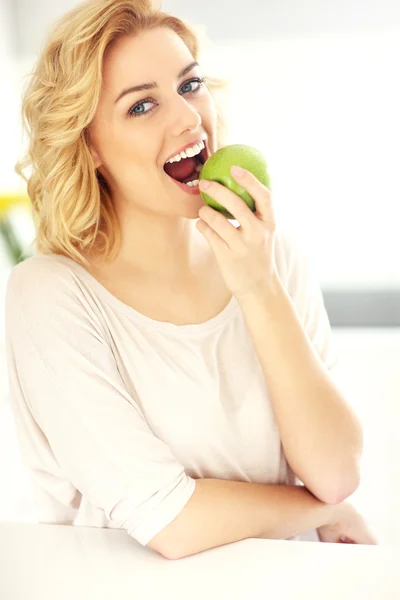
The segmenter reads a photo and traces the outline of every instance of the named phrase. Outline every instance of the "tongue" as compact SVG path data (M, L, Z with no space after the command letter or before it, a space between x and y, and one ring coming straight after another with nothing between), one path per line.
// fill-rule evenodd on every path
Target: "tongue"
M168 175L177 180L182 182L185 179L190 178L190 176L194 174L196 167L196 159L193 157L189 157L191 158L182 159L178 162L170 163L165 163L164 169Z

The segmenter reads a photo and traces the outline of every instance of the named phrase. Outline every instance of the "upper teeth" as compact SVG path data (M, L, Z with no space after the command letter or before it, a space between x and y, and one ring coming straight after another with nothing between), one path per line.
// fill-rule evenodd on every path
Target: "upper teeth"
M200 141L191 147L187 148L185 149L187 150L182 151L171 158L167 161L166 160L167 163L178 162L184 158L192 157L199 154L201 151L205 146L204 141Z

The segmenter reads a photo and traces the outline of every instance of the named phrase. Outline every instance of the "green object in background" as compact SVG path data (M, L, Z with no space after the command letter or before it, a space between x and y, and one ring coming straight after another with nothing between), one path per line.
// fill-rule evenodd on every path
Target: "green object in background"
M16 235L9 215L12 209L17 206L24 206L28 207L30 205L29 198L25 195L13 193L4 193L0 195L0 235L4 242L11 261L15 265L33 255L23 248Z
M11 260L13 263L15 265L22 261L26 258L24 250L21 246L15 234L12 226L10 221L7 217L3 217L0 221L0 234L2 237L5 244Z
M199 181L204 180L215 181L225 186L238 195L249 207L254 213L256 208L254 200L248 193L233 177L230 172L231 166L236 165L245 169L252 173L258 180L270 190L270 178L267 171L267 163L262 153L258 150L250 146L241 144L236 144L223 147L218 150L207 159L202 168L199 175ZM236 219L228 211L213 198L207 195L204 191L199 191L204 202L230 219Z

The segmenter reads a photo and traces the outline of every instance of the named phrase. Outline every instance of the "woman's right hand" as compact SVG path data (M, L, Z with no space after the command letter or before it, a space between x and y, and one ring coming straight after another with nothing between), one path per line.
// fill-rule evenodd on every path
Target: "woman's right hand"
M329 524L321 526L317 530L321 542L342 543L359 544L376 545L380 543L369 528L365 520L350 502L346 501L336 506L338 510Z

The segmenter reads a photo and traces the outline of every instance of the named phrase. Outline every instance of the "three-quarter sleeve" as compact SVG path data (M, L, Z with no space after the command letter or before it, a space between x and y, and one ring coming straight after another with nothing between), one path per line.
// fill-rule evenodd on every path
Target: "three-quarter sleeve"
M152 432L138 404L126 389L98 312L82 293L79 282L68 269L34 258L14 267L8 282L6 298L6 337L11 399L14 404L24 402L24 410L31 414L48 445L63 474L93 506L104 510L105 515L144 546L179 514L195 490L195 480L186 474L183 466L174 456L169 446ZM23 458L29 468L30 455Z
M346 368L342 361L337 342L326 308L322 291L313 257L296 241L291 238L287 243L290 248L289 257L289 281L288 285L302 325L315 351L328 371L331 378L342 393L351 395L353 389Z
M286 273L287 281L286 286L295 306L298 315L304 329L314 349L328 370L332 373L338 373L339 354L326 309L322 292L317 275L314 262L309 254L293 236L283 234L282 238L286 253Z

